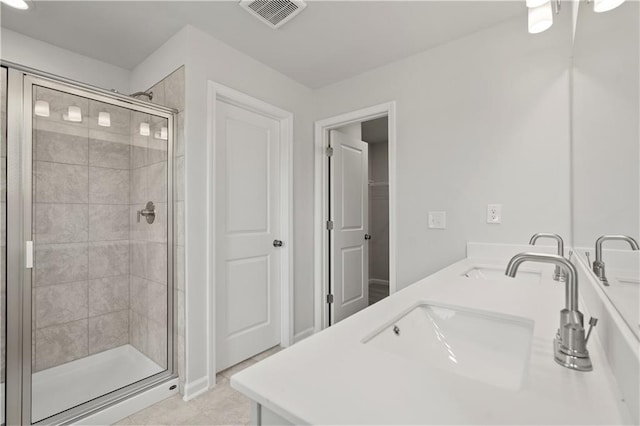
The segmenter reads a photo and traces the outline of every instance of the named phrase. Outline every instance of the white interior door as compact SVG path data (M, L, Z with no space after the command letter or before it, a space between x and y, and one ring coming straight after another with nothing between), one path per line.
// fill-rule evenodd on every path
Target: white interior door
M216 370L220 371L280 343L280 287L281 275L280 264L281 250L275 241L280 239L280 167L279 152L281 143L279 121L218 100L216 106L216 354Z
M368 143L354 139L333 129L330 133L330 143L333 149L331 160L331 217L334 226L331 232L331 247L332 269L331 278L333 299L332 310L332 324L337 322L368 306L368 283L369 279L368 256L368 242L366 238L369 224L368 211Z

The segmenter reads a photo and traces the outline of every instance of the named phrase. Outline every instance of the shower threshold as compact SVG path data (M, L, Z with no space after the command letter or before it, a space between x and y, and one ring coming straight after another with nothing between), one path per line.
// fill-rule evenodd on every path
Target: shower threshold
M122 346L41 371L34 374L32 381L32 420L36 422L81 404L165 370L140 352L131 345L127 344Z

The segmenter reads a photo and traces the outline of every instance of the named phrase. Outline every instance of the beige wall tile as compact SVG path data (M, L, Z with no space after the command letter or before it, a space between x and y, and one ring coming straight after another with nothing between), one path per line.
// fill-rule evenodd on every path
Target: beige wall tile
M89 278L93 279L111 276L129 275L129 253L130 249L128 241L114 241L112 242L92 242L89 246Z
M38 371L68 362L88 355L88 320L84 319L69 323L40 329L35 332L36 355L35 370Z
M165 118L160 118L160 121L152 127L152 136L148 140L148 145L146 155L146 164L149 165L155 164L161 162L166 162L168 157L168 141L163 139L156 138L155 134L160 131L162 127L168 127L168 122Z
M146 260L147 258L146 278L149 280L166 285L167 281L167 245L164 243L155 243L149 242L146 247L147 253Z
M35 214L34 223L34 238L37 244L50 243L86 242L88 238L89 223L88 216L88 205L84 204L66 204L34 203Z
M148 196L153 203L167 202L167 166L166 162L153 164L147 167L148 191Z
M131 274L141 278L147 278L147 243L143 241L131 241L131 269Z
M35 261L34 265L35 277L35 286L41 286L51 284L80 281L87 280L89 268L88 265L88 245L85 243L76 243L72 244L61 244L39 245L35 245Z
M139 314L133 310L129 310L130 319L129 322L129 343L144 354L147 354L148 342L148 327L147 325L148 321L146 316Z
M128 143L124 143L108 141L97 139L91 139L89 143L89 164L92 166L110 168L123 169L128 170L130 167L130 161L131 149Z
M185 103L185 76L184 67L181 67L164 79L165 89L165 94L164 105L183 112Z
M129 204L129 188L130 172L127 170L122 170L94 167L89 167L89 202L97 204Z
M148 90L153 93L153 97L152 102L155 104L161 105L165 105L165 80L162 80Z
M88 314L88 283L85 281L82 282L59 284L36 288L35 293L35 303L36 325L38 329L50 326L87 318Z
M148 282L147 289L148 304L147 305L147 317L152 321L158 324L164 324L166 327L167 319L167 288L166 284L158 284L154 282Z
M82 165L88 164L88 139L86 135L82 136L78 136L43 130L36 130L34 133L34 160L41 161ZM61 130L65 130L64 126Z
M94 241L124 240L129 239L129 205L111 205L91 204L89 207L89 240Z
M124 310L129 308L130 301L129 290L129 283L130 279L128 275L123 276L102 278L89 281L89 316L95 316L112 312Z
M130 278L130 309L139 315L147 317L149 296L148 298L148 281L142 278L132 275Z
M55 163L36 161L34 164L34 174L35 202L60 203L88 203L88 171L86 166L71 165Z
M148 320L148 345L147 352L150 359L163 368L167 368L167 333L166 320L162 323L158 323L152 320Z
M128 309L123 311L115 312L103 315L97 317L89 318L89 354L95 353L121 346L128 343L129 339L129 320Z
M153 201L149 198L148 191L148 180L147 171L145 167L137 168L131 170L130 175L130 203L138 205L143 206L149 201Z

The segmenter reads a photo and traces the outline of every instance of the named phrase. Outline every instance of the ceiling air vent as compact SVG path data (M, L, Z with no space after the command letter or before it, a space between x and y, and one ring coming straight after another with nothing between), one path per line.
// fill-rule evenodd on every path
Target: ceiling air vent
M270 27L275 29L278 28L290 20L304 9L306 5L303 1L297 0L241 0L240 5Z

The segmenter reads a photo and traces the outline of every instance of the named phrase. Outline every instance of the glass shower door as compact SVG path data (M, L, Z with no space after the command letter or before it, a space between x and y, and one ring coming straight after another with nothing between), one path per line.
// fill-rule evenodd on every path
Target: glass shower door
M0 198L0 295L0 424L4 423L5 419L6 367L6 299L7 295L6 290L6 191L6 140L7 118L6 114L7 108L7 69L0 66Z
M33 241L33 268L27 284L31 291L30 319L25 316L31 338L31 418L33 423L59 415L70 415L81 411L83 404L105 400L110 394L173 370L171 311L170 239L171 233L170 200L170 155L171 115L56 83L33 78L33 84L25 86L25 98L31 100L30 135L31 178L25 232Z

